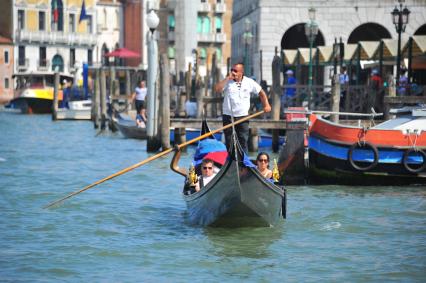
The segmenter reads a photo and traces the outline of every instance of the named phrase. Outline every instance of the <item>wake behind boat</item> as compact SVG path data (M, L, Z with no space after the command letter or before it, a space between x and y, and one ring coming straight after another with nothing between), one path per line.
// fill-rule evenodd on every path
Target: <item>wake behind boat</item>
M211 181L197 192L191 189L190 178L187 174L183 192L183 197L187 205L189 222L193 225L202 226L268 226L277 224L281 218L285 218L286 214L286 193L284 188L276 185L273 181L265 179L251 162L245 155L237 139L234 139L234 149L229 152L228 157L226 161ZM177 166L180 156L180 151L178 150L172 160L171 165L172 170L182 175L185 175L181 169ZM199 165L196 164L195 171L200 171ZM199 142L198 147L202 146L204 140Z

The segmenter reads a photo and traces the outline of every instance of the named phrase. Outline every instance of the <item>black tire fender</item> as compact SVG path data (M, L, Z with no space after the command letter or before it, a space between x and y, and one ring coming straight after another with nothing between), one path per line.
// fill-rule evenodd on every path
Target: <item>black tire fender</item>
M367 171L373 169L378 163L379 156L378 149L372 144L368 142L364 142L360 143L356 143L352 144L348 152L348 160L351 166L355 169L359 171ZM374 158L373 162L368 165L364 167L361 166L357 164L356 163L353 159L353 151L358 148L362 149L363 148L372 150L374 154Z
M426 168L426 153L422 150L412 148L410 149L409 149L404 152L402 162L404 167L408 172L413 173L418 173L422 171ZM420 153L420 154L423 158L423 163L418 168L414 168L410 167L410 164L408 164L408 160L409 156L412 152L415 152Z

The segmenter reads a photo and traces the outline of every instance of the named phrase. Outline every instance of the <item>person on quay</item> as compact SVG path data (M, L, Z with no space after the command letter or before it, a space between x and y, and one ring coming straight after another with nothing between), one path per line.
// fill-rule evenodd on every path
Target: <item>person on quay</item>
M347 73L347 67L344 65L342 65L340 71L339 78L339 82L341 91L340 98L340 107L343 108L344 108L345 104L345 100L347 95L347 89L349 85L349 77Z
M222 113L223 126L225 126L232 123L232 116L235 122L248 116L250 105L250 98L252 94L259 96L262 106L265 112L270 112L271 108L266 94L259 84L250 78L245 76L244 75L244 63L236 63L231 69L231 73L224 79L215 85L215 92L224 92L224 99ZM239 141L244 151L247 152L248 145L249 125L249 120L234 126ZM229 151L231 145L232 127L224 130L226 146Z
M145 97L146 99L147 91L146 84L144 80L143 79L135 89L135 91L132 95L132 100L135 104L137 115L140 115L141 118L144 123L147 119L146 114Z
M398 94L399 96L403 96L407 94L408 92L409 85L409 81L407 76L406 74L407 70L402 68L401 67L401 72L400 77L398 83L399 81L398 88Z
M296 94L296 88L290 86L296 85L297 82L295 77L294 76L294 72L291 70L287 70L285 74L287 75L287 81L286 86L281 97L281 112L284 116L284 111L286 107L293 107L294 105L294 97Z
M196 192L200 191L200 189L207 185L217 174L216 172L218 171L215 167L214 163L212 160L208 159L203 159L201 166L201 171L202 175L198 177L198 182L195 183L195 190Z
M268 154L265 152L261 152L257 155L256 162L257 167L258 171L262 174L262 176L268 179L272 178L272 170L269 169L269 163L270 159Z

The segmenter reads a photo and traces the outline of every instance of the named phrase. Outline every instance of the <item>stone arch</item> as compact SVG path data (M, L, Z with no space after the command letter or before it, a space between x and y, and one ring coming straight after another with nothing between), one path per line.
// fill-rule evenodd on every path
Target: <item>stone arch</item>
M58 54L57 54L53 56L52 61L52 71L56 71L56 69L60 72L64 72L64 62L62 56Z
M418 28L414 33L413 35L426 35L426 24L424 24Z
M305 34L305 23L300 23L295 25L294 25L287 30L282 37L281 42L281 49L296 49L300 47L309 47L309 43L307 38ZM321 31L319 30L314 42L313 47L325 45L324 37Z
M305 48L309 48L309 43L307 37L305 33L305 23L300 23L295 25L294 25L287 30L282 37L281 42L281 49L290 49ZM295 75L297 82L301 84L308 84L308 78L309 68L306 64L301 66L297 68ZM317 66L313 71L314 84L322 84L323 80L324 66ZM313 47L321 46L325 46L325 39L320 29L313 43ZM284 71L288 68L295 66L284 66ZM312 62L315 62L315 58L313 58ZM286 78L283 79L286 81Z
M357 44L360 41L379 41L382 39L392 38L392 37L388 30L383 26L379 24L375 23L365 23L355 28L349 35L347 43Z

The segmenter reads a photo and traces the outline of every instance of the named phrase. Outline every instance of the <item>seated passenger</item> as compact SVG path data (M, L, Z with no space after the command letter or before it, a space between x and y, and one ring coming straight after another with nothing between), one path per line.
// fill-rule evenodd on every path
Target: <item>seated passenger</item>
M145 122L143 118L140 114L137 114L136 119L136 123L139 128L145 128L146 126Z
M205 186L215 177L217 173L215 173L215 166L213 161L209 159L203 159L201 166L201 170L202 174L198 179L198 181L195 185L195 191L199 192L201 188Z
M258 171L266 178L269 179L272 177L272 172L269 168L269 155L265 152L260 152L257 157L256 159L256 163Z

